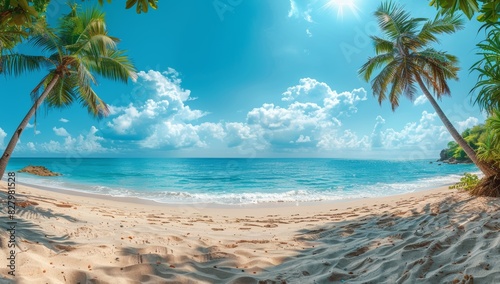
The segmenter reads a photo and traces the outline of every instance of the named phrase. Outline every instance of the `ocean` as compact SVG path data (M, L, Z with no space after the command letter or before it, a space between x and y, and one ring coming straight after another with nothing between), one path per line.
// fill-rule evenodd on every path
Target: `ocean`
M478 173L478 169L473 165L454 165L442 164L428 160L400 161L329 159L196 158L176 159L146 158L87 158L83 159L49 158L12 158L7 169L15 172L28 165L41 165L63 175L58 177L40 177L22 173L16 173L18 182L34 185L91 193L123 197L136 197L163 203L178 204L211 203L233 205L278 202L299 202L341 200L394 195L428 189L457 182L464 172Z

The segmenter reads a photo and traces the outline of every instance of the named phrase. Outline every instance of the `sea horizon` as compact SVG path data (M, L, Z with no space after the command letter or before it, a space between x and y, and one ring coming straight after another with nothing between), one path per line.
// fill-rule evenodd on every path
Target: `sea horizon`
M283 202L304 202L345 200L396 195L450 185L458 181L461 175L466 172L478 173L478 169L472 164L462 164L450 165L429 159L403 160L383 160L328 158L91 158L12 158L8 171L18 171L28 165L46 166L49 170L63 174L57 177L42 177L24 173L17 173L17 181L30 185L117 197L133 197L168 204L187 204L208 203L228 205L238 205Z

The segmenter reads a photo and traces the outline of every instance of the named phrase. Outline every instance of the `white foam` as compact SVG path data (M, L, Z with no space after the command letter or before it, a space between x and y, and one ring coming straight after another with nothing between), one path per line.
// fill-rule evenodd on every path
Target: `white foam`
M248 189L249 192L226 192L208 193L177 191L160 191L156 192L146 191L138 191L122 188L114 188L106 186L94 185L85 185L66 182L59 180L43 178L23 176L23 181L29 184L66 190L115 196L116 197L135 197L162 203L185 204L208 203L235 205L281 202L301 202L324 201L332 201L387 196L408 193L456 183L462 175L452 174L451 175L422 179L414 182L398 183L377 183L370 185L356 187L348 189L344 186L332 187L326 190L297 189L280 192L261 192L257 189Z

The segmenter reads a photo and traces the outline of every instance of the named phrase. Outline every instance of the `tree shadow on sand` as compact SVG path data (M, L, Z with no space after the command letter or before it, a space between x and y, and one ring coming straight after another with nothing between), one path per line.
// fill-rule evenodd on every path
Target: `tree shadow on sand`
M238 245L226 250L223 243L215 246L193 245L190 255L174 254L175 247L168 243L155 245L125 246L115 252L116 262L92 268L94 273L102 273L118 281L138 281L142 283L236 283L240 284L297 283L453 283L472 283L471 274L477 283L500 283L500 274L495 264L500 262L500 252L497 244L500 243L500 203L498 199L466 197L460 193L436 203L426 203L424 194L419 200L411 199L402 200L393 205L379 204L370 207L361 205L341 212L336 209L334 204L325 204L323 213L307 216L286 216L248 220L249 225L261 226L266 222L278 224L301 222L304 228L288 236L279 236L279 240L269 239L270 244L262 241L262 247L270 251L254 250L262 240L256 242L238 241L236 236L227 242ZM51 236L40 226L24 220L19 226L25 229L23 238L30 241L44 240L46 247L56 250L56 245L71 246L68 236ZM35 208L25 207L19 211L20 216L38 216L42 218L64 218L69 221L74 221L71 217ZM92 274L79 269L72 280L83 283L91 279ZM282 248L292 253L283 253L279 248L280 241L295 242L299 246ZM292 255L279 258L278 262L269 260L274 256ZM182 246L196 244L191 240Z
M23 242L40 244L56 252L71 250L71 246L76 243L69 241L69 235L53 235L50 228L42 227L44 219L64 219L71 222L78 221L69 215L54 212L50 209L42 208L28 196L20 194L16 194L16 209L12 220L9 219L7 196L3 187L0 193L0 209L1 215L0 220L0 229L2 233L8 233L7 231L11 226L13 220L15 222L15 235L18 243ZM7 248L6 244L2 240L0 246L3 249Z
M291 238L301 243L301 249L294 250L294 256L285 258L279 265L266 265L258 255L249 256L244 268L238 266L237 256L231 254L215 255L210 252L212 248L199 246L195 249L200 255L174 256L167 247L141 248L126 247L119 252L120 256L129 258L128 265L100 267L105 274L133 279L133 275L142 275L140 281L144 283L242 283L246 284L289 283L453 283L473 283L473 279L480 283L492 283L500 279L499 272L491 267L500 261L500 253L496 244L500 242L500 203L495 199L464 197L447 199L437 203L428 203L415 209L408 206L412 202L406 200L395 206L380 204L377 213L369 213L355 217L361 211L372 211L367 207L356 208L340 213L329 213L335 210L333 205L325 205L325 213L309 216L310 220L326 219L334 221L308 229L300 230ZM345 216L351 216L347 221Z

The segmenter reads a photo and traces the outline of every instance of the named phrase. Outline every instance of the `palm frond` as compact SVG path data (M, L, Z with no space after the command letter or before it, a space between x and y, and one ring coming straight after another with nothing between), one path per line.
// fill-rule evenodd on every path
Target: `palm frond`
M55 53L60 51L61 45L60 47L60 42L58 42L57 36L49 31L45 32L47 33L35 35L31 37L29 42L35 47L40 49L41 51Z
M62 77L56 84L47 97L45 101L45 105L49 108L61 108L70 106L78 96L75 89L78 83L74 75L69 74Z
M449 14L445 15L437 15L435 19L426 21L418 35L419 40L425 45L429 44L431 42L440 43L436 35L445 34L451 34L455 32L464 28L464 23L459 15L452 15Z
M127 82L129 79L136 80L137 76L136 71L133 65L127 56L125 56L125 51L110 51L105 55L103 55L96 60L93 58L85 58L88 63L90 70L106 78L111 79L117 81ZM92 62L96 62L96 64L92 64Z
M415 72L419 72L425 83L431 86L438 98L443 95L450 95L450 90L447 81L450 79L458 80L457 74L459 70L458 66L458 60L456 57L445 52L437 51L431 48L412 54L412 60L418 68Z
M16 53L12 54L1 55L0 66L1 73L3 73L6 75L11 75L18 76L26 72L38 71L47 66L49 62L42 56L32 56L21 54Z
M486 63L480 66L473 69L479 72L478 81L471 91L471 93L478 91L475 99L474 103L479 105L482 110L485 110L490 113L500 108L500 66L496 64Z
M389 63L394 60L394 55L391 53L387 53L385 54L377 55L377 56L369 58L367 62L358 70L358 74L362 75L365 80L365 81L369 81L374 70L383 66Z
M372 41L373 39L375 50L377 55L381 54L386 53L392 52L394 49L394 43L385 39L380 38L376 36L371 36Z
M42 79L37 85L31 92L30 94L32 101L36 101L39 97L45 88L46 87L48 86L49 82L51 82L55 75L56 71L55 69L51 69L47 75L42 78Z
M89 113L90 114L97 118L101 118L109 115L109 110L107 105L95 92L89 85L78 85L78 92L80 95L80 103L85 107L86 107Z
M380 105L384 99L385 100L387 96L386 94L388 86L394 81L397 75L397 71L400 63L399 60L393 60L383 68L379 74L373 79L371 83L374 96L378 96L378 101Z
M35 35L31 41L34 46L51 53L44 59L47 65L52 65L52 69L48 73L32 91L31 96L35 101L46 90L52 80L57 76L59 79L50 91L45 100L45 107L50 108L66 107L78 100L93 116L102 117L109 113L108 107L97 95L92 87L98 83L95 76L99 75L105 78L123 82L127 82L129 78L135 80L137 76L135 69L126 54L117 47L118 39L109 35L104 20L104 13L97 9L79 10L76 5L72 5L69 13L61 18L57 29ZM4 63L12 72L37 67L29 64L21 65L13 59Z
M396 75L392 81L391 84L392 84L391 89L389 93L389 102L391 103L391 107L394 112L399 105L399 99L400 95L403 91L404 87L404 78L400 76L403 70L402 71L401 65L395 70Z
M390 1L382 3L376 11L375 14L379 24L379 26L386 35L392 40L399 38L403 34L408 33L412 33L418 26L419 22L423 21L425 19L417 18L411 18L409 13L404 10L402 6L396 5Z

